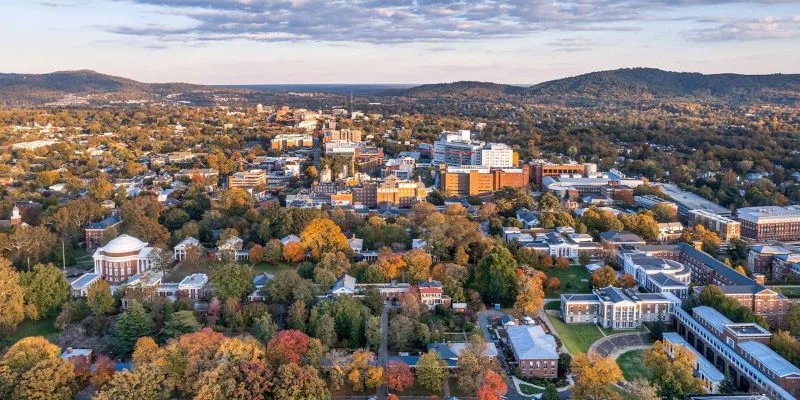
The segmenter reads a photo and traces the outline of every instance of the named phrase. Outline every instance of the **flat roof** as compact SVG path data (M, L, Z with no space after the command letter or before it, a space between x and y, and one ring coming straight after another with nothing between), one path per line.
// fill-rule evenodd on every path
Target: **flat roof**
M763 366L776 375L781 377L792 374L800 374L800 369L782 357L766 345L760 342L754 341L747 341L737 344L741 349L763 364Z
M734 323L729 319L720 313L716 309L706 306L699 306L692 309L693 314L707 322L713 326L721 332L724 331L726 325L730 325Z
M661 187L662 191L674 201L688 210L704 210L712 213L724 215L729 215L731 214L730 210L720 205L693 193L685 191L672 184L663 184Z

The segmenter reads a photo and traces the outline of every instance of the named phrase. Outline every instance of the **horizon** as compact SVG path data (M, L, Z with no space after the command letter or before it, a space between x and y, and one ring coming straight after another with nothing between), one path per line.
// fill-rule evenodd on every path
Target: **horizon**
M532 84L593 72L645 64L662 70L707 73L769 74L794 72L800 63L800 0L697 0L693 1L639 0L582 2L514 1L437 2L366 0L330 3L320 0L299 0L290 2L225 0L43 0L7 5L0 17L0 33L25 39L0 43L0 51L9 55L0 64L0 70L42 73L63 70L88 69L145 82L187 82L209 85L296 84L311 82L336 82L340 84L397 84L402 81L423 84L459 81L522 82Z

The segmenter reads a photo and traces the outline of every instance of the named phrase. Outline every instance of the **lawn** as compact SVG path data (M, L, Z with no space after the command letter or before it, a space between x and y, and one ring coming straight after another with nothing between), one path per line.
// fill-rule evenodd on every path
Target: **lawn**
M539 394L544 392L544 390L529 384L525 383L520 383L519 386L521 393L525 395L532 395Z
M603 337L598 327L594 324L589 323L585 324L566 324L558 318L550 316L549 319L555 330L562 342L573 356L580 352L585 353L592 344Z
M788 298L800 298L800 287L787 287L771 286L770 288L774 290L778 291Z
M564 269L553 267L543 270L548 277L555 277L559 279L560 283L560 289L546 292L546 297L558 297L563 293L591 293L591 276L584 266L580 265L571 265Z
M644 364L644 354L645 350L632 350L622 354L617 358L617 362L622 372L624 377L628 382L638 378L647 379L650 377L650 371Z
M0 349L5 349L20 339L29 336L42 336L54 342L58 335L59 330L54 327L55 316L50 318L42 319L37 321L25 320L20 324L14 334L6 338L0 339Z
M610 335L621 333L644 332L648 332L648 329L643 325L641 326L636 328L628 329L615 329L617 330L610 328L600 328L607 336Z
M560 301L552 301L545 304L544 307L545 310L549 310L560 311L561 305Z
M262 273L275 274L282 271L289 270L294 270L297 268L295 264L285 263L272 264L270 263L260 263L253 266L254 271L258 273Z

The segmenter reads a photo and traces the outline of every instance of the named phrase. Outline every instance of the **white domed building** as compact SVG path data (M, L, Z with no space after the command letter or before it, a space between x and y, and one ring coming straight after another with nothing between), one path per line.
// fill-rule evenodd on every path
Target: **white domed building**
M93 255L94 265L94 273L111 284L120 284L125 282L135 275L140 274L151 269L153 265L153 247L149 247L147 243L127 234L123 234L112 240L104 246L97 248Z

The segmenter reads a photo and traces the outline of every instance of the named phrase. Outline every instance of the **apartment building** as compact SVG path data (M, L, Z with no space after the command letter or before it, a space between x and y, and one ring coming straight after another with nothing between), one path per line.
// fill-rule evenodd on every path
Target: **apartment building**
M561 316L565 323L596 323L605 328L620 329L633 329L641 326L643 322L656 321L660 320L665 322L669 321L670 315L675 308L680 308L681 300L669 293L636 293L630 290L612 287L594 290L592 294L561 294Z
M515 168L493 169L485 167L453 167L440 165L439 174L439 181L441 189L446 192L448 196L463 196L487 194L497 191L506 186L516 188L527 188L530 182L530 168L527 164L521 168Z
M254 170L236 172L228 177L228 187L233 188L252 189L258 187L266 187L267 183L267 173L261 169L252 169Z
M800 240L800 205L794 205L785 207L775 206L753 207L741 208L737 210L737 218L741 223L741 233L744 237L758 241L775 240L787 241Z
M280 152L292 149L309 148L313 147L313 136L309 133L294 133L290 134L280 134L275 136L271 141L271 149L274 151ZM316 126L316 121L313 122Z
M731 218L704 210L690 210L687 217L690 221L696 225L701 225L719 235L721 239L726 241L738 238L741 236L741 223Z

